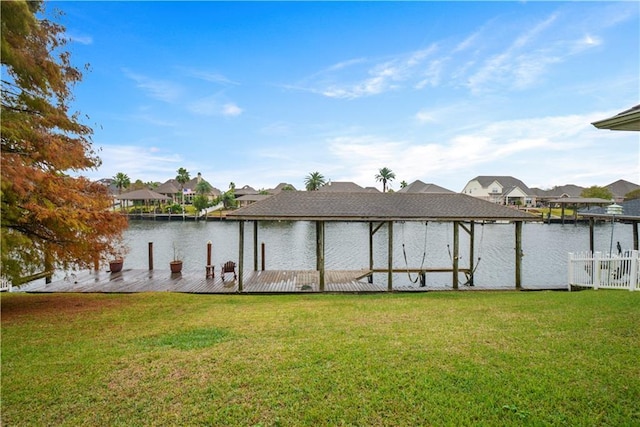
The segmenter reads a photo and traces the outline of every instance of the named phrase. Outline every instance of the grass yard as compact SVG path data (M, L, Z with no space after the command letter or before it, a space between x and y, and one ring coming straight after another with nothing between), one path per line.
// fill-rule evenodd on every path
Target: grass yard
M117 294L2 294L1 425L185 425L298 426L336 425L389 426L443 425L640 425L640 292L598 290L577 292L437 292L416 294L227 296L166 293Z

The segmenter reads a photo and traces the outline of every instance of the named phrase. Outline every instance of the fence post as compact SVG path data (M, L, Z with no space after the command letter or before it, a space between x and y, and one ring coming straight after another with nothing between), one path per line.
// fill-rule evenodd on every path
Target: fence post
M635 292L638 281L638 267L639 253L637 250L633 250L632 253L630 265L630 277L629 290Z
M574 266L572 260L573 262L573 253L569 252L568 255L568 291L572 291L572 285L574 282Z
M148 266L150 271L153 270L154 266L153 265L153 242L148 242Z
M596 290L598 289L600 284L601 268L601 252L595 252L593 258L593 264L594 262L593 271L593 289Z

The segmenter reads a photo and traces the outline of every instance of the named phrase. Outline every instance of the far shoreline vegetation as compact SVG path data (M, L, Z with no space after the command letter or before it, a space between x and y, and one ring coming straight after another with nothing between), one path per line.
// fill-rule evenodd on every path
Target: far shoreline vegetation
M157 181L147 182L137 179L133 183L126 173L120 172L110 179L104 179L99 181L104 185L117 189L117 196L121 197L129 192L146 189L156 191L174 182L179 183L179 192L171 193L164 191L160 193L172 198L171 202L160 202L149 205L147 201L133 201L132 206L123 207L120 203L119 210L133 215L140 214L160 214L197 216L205 209L220 205L220 209L216 210L217 216L224 216L225 212L240 207L236 195L236 186L235 182L230 182L227 190L222 191L214 187L198 173L196 178L192 179L188 171L182 167L177 170L177 176L163 183ZM326 185L331 185L331 180L327 180L320 172L316 171L308 174L304 179L305 191L317 191ZM580 197L585 198L597 198L611 201L615 197L608 188L595 185L581 190ZM241 188L249 194L264 196L275 194L280 191L298 191L291 184L281 183L277 189L267 189L263 188L256 190L248 185ZM383 192L395 192L390 187L391 183L396 177L394 172L386 167L382 167L374 177L377 182L382 182ZM558 217L562 214L561 209L549 205L545 206L538 204L534 206L526 206L531 213L538 215ZM634 189L623 196L625 200L640 198L640 189ZM564 211L564 216L571 216L575 214L575 210L568 206ZM400 184L400 190L409 185L403 180ZM377 189L363 188L363 191L378 191ZM513 204L518 207L523 205L519 200ZM184 185L191 183L191 188Z

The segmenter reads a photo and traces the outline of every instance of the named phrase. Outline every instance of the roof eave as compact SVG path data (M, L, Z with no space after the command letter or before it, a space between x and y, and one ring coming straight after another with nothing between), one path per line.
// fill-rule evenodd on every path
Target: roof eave
M531 217L452 217L381 217L357 216L334 217L312 216L254 216L227 214L227 220L250 221L314 221L337 222L385 222L392 221L396 222L403 221L421 222L422 221L445 222L461 221L465 222L476 221L486 221L490 222L497 221L507 221L509 222L522 221L530 222L541 221L541 218L531 215Z
M640 131L640 111L633 111L633 112L619 116L616 116L609 118L597 121L590 123L594 126L599 129L603 129L627 131Z

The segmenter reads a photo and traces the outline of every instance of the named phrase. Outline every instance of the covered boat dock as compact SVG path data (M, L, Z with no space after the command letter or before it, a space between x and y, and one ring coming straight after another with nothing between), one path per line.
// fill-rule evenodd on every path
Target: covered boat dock
M258 224L262 221L305 221L316 222L316 269L318 276L318 292L327 291L327 272L325 264L325 224L329 222L365 222L369 224L369 268L353 268L361 271L361 278L368 277L370 281L374 273L387 273L387 291L393 291L393 273L413 272L422 275L431 272L450 272L452 276L452 289L458 289L460 273L467 274L469 284L473 285L475 228L476 223L495 222L508 222L514 224L514 238L515 288L519 290L522 285L522 226L524 221L539 221L540 218L517 209L496 204L467 195L454 193L439 194L419 193L348 193L284 191L278 194L229 214L226 219L239 221L238 292L243 292L245 272L244 257L247 244L245 240L245 226L247 222L253 224L253 251L254 271L258 271ZM393 240L394 223L403 221L425 222L453 222L453 244L452 265L435 268L414 267L410 268L394 267ZM373 250L376 233L386 226L388 255L386 266L374 266ZM465 268L460 265L460 230L469 234L469 265Z

